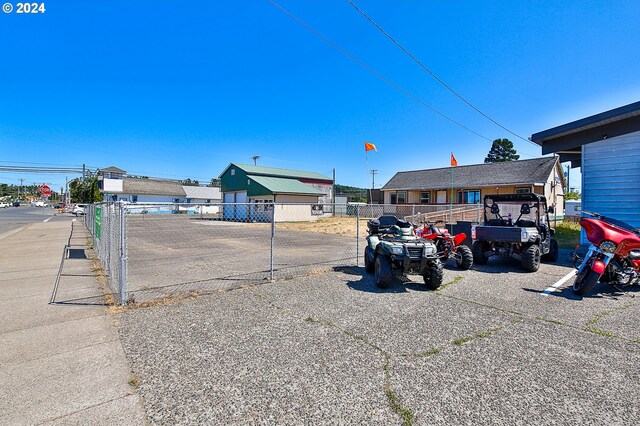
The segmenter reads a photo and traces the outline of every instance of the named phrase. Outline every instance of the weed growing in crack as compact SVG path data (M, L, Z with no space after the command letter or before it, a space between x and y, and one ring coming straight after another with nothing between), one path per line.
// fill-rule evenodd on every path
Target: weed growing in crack
M478 333L472 336L463 337L455 340L452 343L453 345L458 346L468 343L472 341L480 338L484 338L489 336L500 330L500 326L492 329L485 332Z
M448 287L460 281L464 277L460 276L456 276L455 278L448 282L441 285L437 290L438 291L442 291Z
M543 317L536 317L536 320L542 321L555 324L561 325L565 325L565 323L561 321Z

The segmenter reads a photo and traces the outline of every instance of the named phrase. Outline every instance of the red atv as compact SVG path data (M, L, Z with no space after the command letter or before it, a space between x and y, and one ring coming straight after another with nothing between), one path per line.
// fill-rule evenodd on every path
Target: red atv
M424 227L416 229L416 236L425 239L433 241L437 248L437 254L443 263L451 258L455 259L457 266L461 269L466 270L470 269L473 263L473 255L470 247L461 244L467 237L465 233L460 233L454 236L450 235L446 228L436 228L436 224L445 222L441 220L434 222L424 222Z

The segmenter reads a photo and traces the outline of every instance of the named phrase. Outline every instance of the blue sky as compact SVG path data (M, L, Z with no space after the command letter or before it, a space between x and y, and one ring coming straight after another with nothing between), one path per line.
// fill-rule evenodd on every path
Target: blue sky
M0 38L3 44L0 71L0 162L44 163L96 167L118 166L133 174L206 181L219 175L229 162L250 163L252 155L259 155L258 165L311 170L329 175L335 167L338 183L366 187L372 185L368 169L377 169L376 187L380 187L398 171L449 166L449 151L453 151L460 165L482 162L492 143L449 122L370 73L264 0L192 1L48 1L43 15L0 14ZM354 0L359 6L444 81L492 118L524 138L547 128L636 101L640 98L640 31L640 1L388 1ZM510 135L475 112L430 77L343 0L309 1L277 0L279 4L326 37L426 103L488 139L510 138L523 159L541 156L540 148ZM0 183L47 182L57 189L64 184L65 175L33 175L0 173ZM380 151L364 156L363 141L375 143ZM572 186L579 186L579 173L572 173Z

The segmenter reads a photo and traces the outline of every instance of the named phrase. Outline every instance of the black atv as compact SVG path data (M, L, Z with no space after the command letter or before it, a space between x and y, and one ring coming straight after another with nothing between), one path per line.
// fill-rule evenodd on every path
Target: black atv
M474 240L472 248L474 263L481 265L486 264L490 256L512 257L520 261L522 266L526 271L533 272L537 271L541 260L553 262L557 261L558 255L558 244L556 240L551 238L556 231L550 227L548 213L553 213L553 207L547 208L546 197L537 194L530 193L526 194L508 194L488 195L484 196L484 225L472 226L472 239Z
M375 273L375 279L376 285L382 288L388 288L394 277L400 277L407 274L422 274L425 285L430 289L436 289L441 285L443 276L443 266L438 257L436 246L431 242L416 237L411 223L401 220L394 216L386 215L368 222L368 229L367 246L364 253L365 267L366 272Z

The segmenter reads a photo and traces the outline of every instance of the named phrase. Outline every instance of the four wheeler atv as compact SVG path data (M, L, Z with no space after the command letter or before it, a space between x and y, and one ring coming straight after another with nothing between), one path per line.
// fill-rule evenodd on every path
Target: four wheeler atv
M418 228L416 231L417 236L426 239L431 240L436 244L438 257L439 256L442 262L446 262L447 260L452 258L456 260L456 264L461 270L466 270L470 269L473 263L473 255L470 247L461 244L468 236L464 233L460 233L452 236L446 228L437 228L435 225L439 223L444 223L444 221L440 220L435 222L425 222L424 228Z
M382 288L387 288L395 277L400 277L406 274L418 274L423 276L424 282L429 289L436 289L441 285L443 276L443 267L437 255L437 248L432 242L416 237L412 225L407 221L399 220L394 216L382 216L377 220L368 221L368 229L367 246L364 253L365 269L369 273L374 272L376 285Z
M558 245L556 240L551 238L554 234L554 229L550 228L548 213L553 212L553 208L547 208L546 199L543 195L530 194L511 194L485 195L484 200L484 225L472 226L472 238L474 242L472 248L474 263L481 265L486 264L489 257L493 255L515 258L520 261L524 269L531 272L537 271L541 260L555 262L558 257Z

